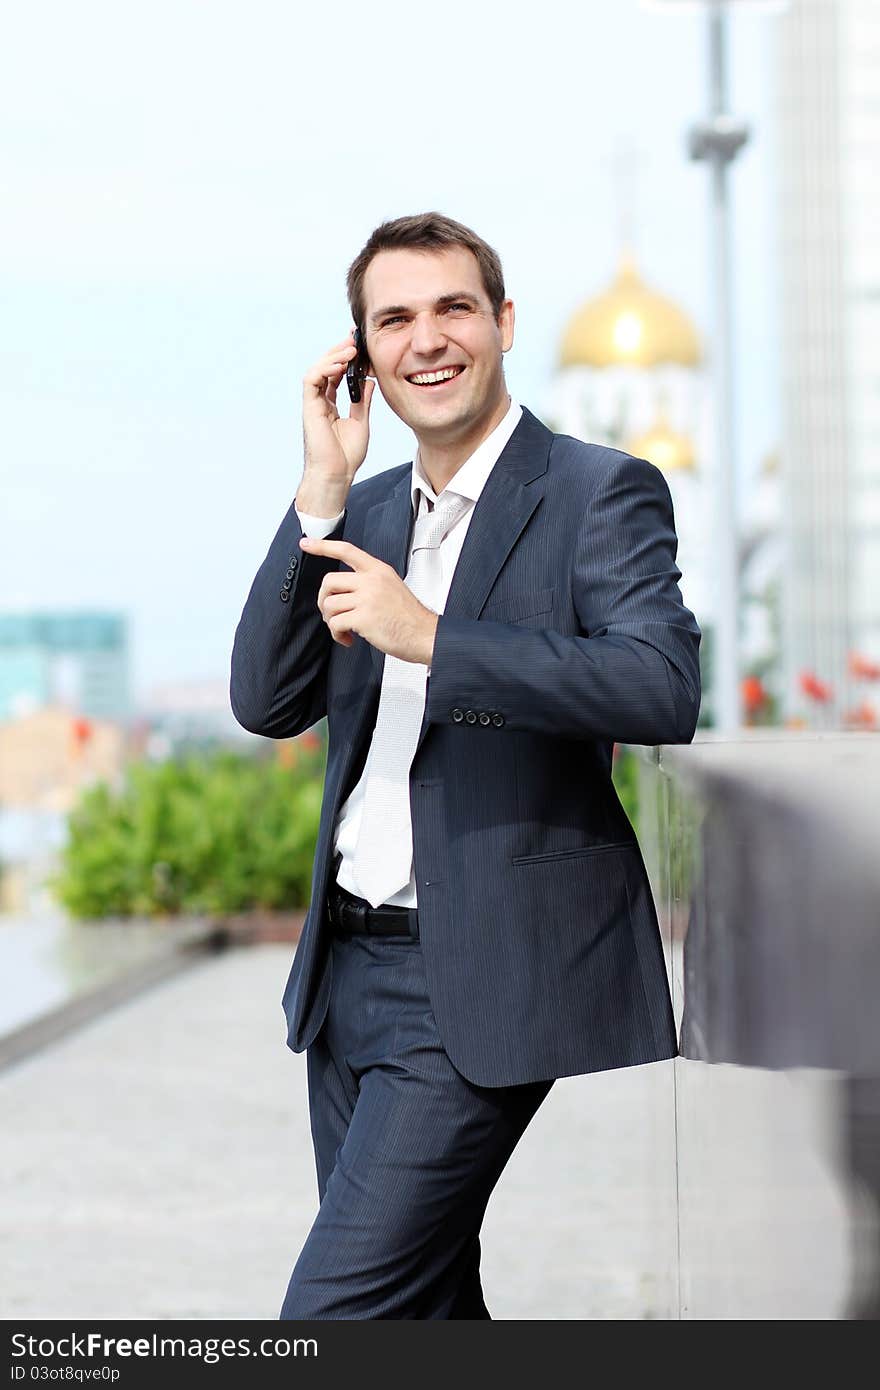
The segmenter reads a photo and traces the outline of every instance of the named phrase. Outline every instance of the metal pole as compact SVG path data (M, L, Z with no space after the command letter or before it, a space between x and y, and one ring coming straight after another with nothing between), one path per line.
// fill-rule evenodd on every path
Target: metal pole
M716 445L718 466L716 486L716 552L718 563L718 596L717 637L713 705L717 713L716 724L719 731L734 732L742 723L739 674L739 624L738 519L735 469L736 463L732 328L732 284L730 214L727 181L727 161L716 151L711 160L711 216L715 254L715 339L717 407ZM715 3L709 15L710 70L710 113L716 117L724 114L726 104L725 39L726 17L721 3Z
M713 256L713 291L714 325L712 358L715 411L714 553L717 581L717 607L714 632L712 696L714 728L726 733L735 732L742 724L739 670L739 534L736 488L736 430L733 367L732 318L732 265L727 168L749 137L748 127L726 115L726 17L724 0L710 0L708 19L710 106L708 119L692 128L689 134L689 149L692 159L706 159L710 166L710 219Z

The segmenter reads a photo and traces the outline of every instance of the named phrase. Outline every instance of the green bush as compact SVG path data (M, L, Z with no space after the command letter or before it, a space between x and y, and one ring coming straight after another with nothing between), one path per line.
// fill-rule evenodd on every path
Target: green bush
M638 835L638 789L639 775L638 756L629 746L615 745L616 750L612 766L612 780L624 810Z
M320 814L324 751L293 744L294 767L224 751L209 755L130 765L122 791L115 793L103 782L89 789L68 818L68 836L59 871L49 883L60 902L73 917L91 919L110 916L223 915L257 908L293 909L308 904L313 858Z

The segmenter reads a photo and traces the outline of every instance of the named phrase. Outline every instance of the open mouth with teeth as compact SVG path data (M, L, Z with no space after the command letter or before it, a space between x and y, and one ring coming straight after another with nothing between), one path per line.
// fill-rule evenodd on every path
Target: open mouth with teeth
M454 380L464 372L465 368L459 365L433 371L421 372L412 374L407 377L408 382L424 390L436 390L441 389L449 382Z

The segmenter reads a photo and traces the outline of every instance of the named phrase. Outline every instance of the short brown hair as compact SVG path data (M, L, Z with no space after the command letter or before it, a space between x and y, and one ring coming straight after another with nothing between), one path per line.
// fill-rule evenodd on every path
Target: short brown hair
M362 327L365 310L363 288L365 273L372 259L382 251L394 249L439 250L459 245L472 252L478 263L483 284L497 322L506 296L501 262L495 250L467 226L437 212L429 212L417 215L400 217L383 223L373 231L366 243L348 269L346 283L349 304L355 325Z

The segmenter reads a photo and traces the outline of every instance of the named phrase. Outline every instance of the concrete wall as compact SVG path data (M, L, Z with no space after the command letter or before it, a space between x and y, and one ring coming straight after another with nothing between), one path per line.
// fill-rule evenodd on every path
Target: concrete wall
M682 1055L675 1063L672 1111L676 1188L658 1180L657 1202L673 1204L675 1235L669 1250L678 1316L685 1318L868 1318L877 1316L880 1220L880 1020L876 1009L880 976L880 738L871 734L814 735L761 729L730 741L707 735L691 746L640 751L639 831L664 932Z

